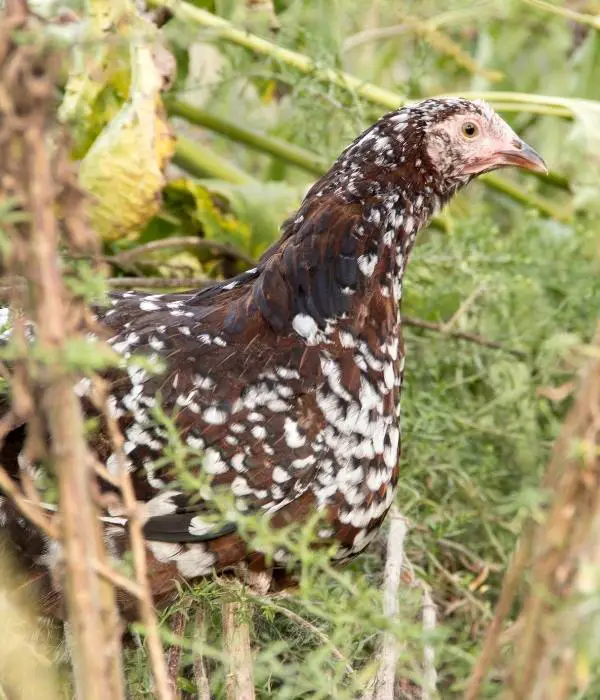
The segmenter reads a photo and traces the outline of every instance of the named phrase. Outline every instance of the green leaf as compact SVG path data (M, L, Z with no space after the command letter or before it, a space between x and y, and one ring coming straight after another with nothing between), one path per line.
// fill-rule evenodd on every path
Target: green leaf
M165 190L165 209L169 218L158 223L155 218L143 236L146 240L150 234L159 235L170 230L179 235L200 235L204 238L231 245L251 257L257 258L278 237L282 221L297 209L305 187L295 187L282 182L252 183L238 185L215 180L177 180L169 183ZM204 250L199 255L201 259L207 259L207 254ZM173 223L174 219L179 222L178 226Z
M216 181L208 181L204 183L210 192L225 198L231 210L235 215L237 219L248 227L249 233L248 246L245 250L252 256L257 257L270 245L276 240L279 235L282 222L296 210L300 203L306 187L294 187L282 182L254 183L237 185Z

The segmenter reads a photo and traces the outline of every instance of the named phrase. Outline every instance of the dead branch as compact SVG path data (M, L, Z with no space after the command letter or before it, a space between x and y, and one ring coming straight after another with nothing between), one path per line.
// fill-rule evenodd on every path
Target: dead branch
M500 640L504 622L509 612L522 580L522 576L531 557L531 538L533 531L530 524L522 536L503 581L499 599L494 613L494 617L488 628L483 647L470 676L464 700L476 700L480 693L482 685L494 659Z
M432 552L427 552L427 557L433 565L442 575L457 591L457 592L475 608L477 608L484 619L491 619L491 614L487 607L467 588L462 585L458 577L447 569L437 558Z
M486 282L481 282L467 297L448 321L442 324L443 333L449 333L454 327L459 319L470 309L481 294L486 290Z
M119 588L128 593L135 598L141 598L143 594L142 588L134 581L116 571L103 562L96 562L95 566L98 573L107 580L111 582L115 587Z

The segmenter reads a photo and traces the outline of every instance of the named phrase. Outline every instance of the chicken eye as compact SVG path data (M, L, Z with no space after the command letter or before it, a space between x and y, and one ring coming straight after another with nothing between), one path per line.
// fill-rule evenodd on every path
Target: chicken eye
M473 139L478 135L479 131L478 127L475 123L468 121L462 125L462 132L465 137L469 139Z

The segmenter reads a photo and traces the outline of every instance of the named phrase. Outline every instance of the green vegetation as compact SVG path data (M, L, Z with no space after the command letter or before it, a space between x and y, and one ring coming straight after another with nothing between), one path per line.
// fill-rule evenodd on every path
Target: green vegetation
M189 667L201 652L208 666L215 698L224 697L225 677L219 619L223 599L245 599L251 618L257 697L281 700L358 698L375 672L381 632L389 630L402 642L397 677L420 685L424 645L434 645L440 698L461 698L498 596L503 575L527 517L540 518L546 495L538 489L553 444L571 401L550 390L570 382L582 364L581 347L591 340L600 309L600 60L599 3L586 2L588 16L566 15L568 2L551 5L535 0L493 1L275 0L274 6L218 0L167 4L176 14L160 31L178 63L173 85L163 94L166 113L146 110L162 103L158 83L150 81L151 99L132 100L125 108L143 115L153 140L137 151L136 116L125 117L128 141L118 143L118 163L140 157L134 169L145 182L121 231L117 208L99 226L114 285L131 284L174 288L229 276L249 266L278 236L278 225L292 212L311 182L368 123L403 101L450 93L486 97L551 166L548 178L504 171L471 185L421 237L406 274L403 315L442 325L445 333L406 326L407 359L402 422L403 456L397 505L411 525L406 542L407 572L400 593L400 620L389 620L382 613L382 581L386 533L353 563L339 570L308 547L313 524L275 536L247 517L240 526L272 551L284 540L302 566L297 590L285 598L261 599L239 586L210 581L186 590L164 619L183 609L191 615L184 640L182 689L193 692ZM72 92L63 113L74 126L75 152L81 158L102 146L97 134L118 114L129 84L128 55L142 73L150 59L135 42L155 39L156 30L143 20L132 35L119 31L109 50L114 69L101 72L98 85L80 85L81 74L70 76ZM577 654L582 668L578 699L600 698L599 645L583 639ZM127 650L128 682L133 699L153 697L144 647ZM439 616L434 632L422 631L422 587L430 589ZM156 166L170 156L165 114L178 137L167 183ZM173 450L164 457L184 473L182 448L172 430ZM452 337L455 330L500 343L500 350ZM482 698L501 697L501 671L492 675ZM207 612L204 639L199 639L192 612L200 606ZM598 637L600 590L586 619ZM86 349L73 346L72 366L91 363ZM77 282L86 290L96 283L83 265ZM83 160L93 190L96 163ZM181 479L187 488L199 487L189 474ZM109 158L98 178L111 175ZM164 640L174 641L165 623Z

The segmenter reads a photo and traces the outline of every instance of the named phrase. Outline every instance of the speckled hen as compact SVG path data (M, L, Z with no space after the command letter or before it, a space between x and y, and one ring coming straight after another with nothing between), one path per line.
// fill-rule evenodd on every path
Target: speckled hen
M267 251L256 268L204 290L178 294L113 293L111 308L97 312L113 335L110 343L125 358L139 353L162 359L166 369L156 377L137 365L111 374L111 409L126 439L124 450L139 501L145 505L145 531L154 592L158 599L173 590L173 578L194 579L247 560L254 568L265 565L262 556L242 540L231 522L215 523L206 516L211 507L199 495L177 491L170 465L158 466L167 440L167 430L153 419L153 408L159 404L175 421L183 443L205 455L200 470L231 491L238 511L264 514L274 527L307 519L317 510L324 516L317 538L338 544L339 561L361 552L377 533L395 496L399 453L399 402L405 356L399 311L404 271L418 231L457 191L480 173L510 165L544 172L544 163L487 104L460 99L432 99L388 113L358 137L309 191L296 214L283 224L281 238ZM60 548L47 540L15 513L8 499L0 499L0 523L25 566L42 578L60 564ZM126 545L126 520L115 513L106 513L106 536L110 552L118 558ZM0 460L17 477L25 427L18 425L5 441ZM102 431L92 445L110 472L118 469L118 461ZM84 397L88 387L84 379L76 389ZM275 564L285 561L285 551L278 551Z

